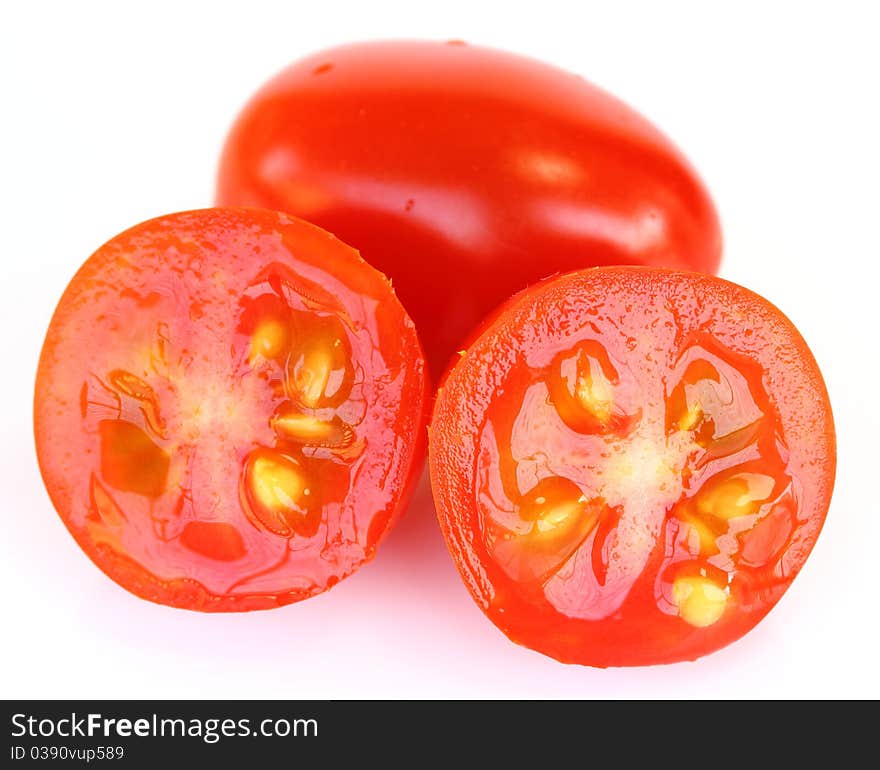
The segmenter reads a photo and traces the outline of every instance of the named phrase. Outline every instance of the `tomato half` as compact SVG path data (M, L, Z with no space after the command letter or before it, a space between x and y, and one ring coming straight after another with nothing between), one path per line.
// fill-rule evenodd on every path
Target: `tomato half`
M747 632L773 607L801 568L819 533L831 499L836 455L832 415L822 377L807 346L790 321L764 299L743 288L711 276L661 269L621 267L588 270L563 276L522 292L498 313L449 374L437 398L429 440L431 478L441 526L466 585L481 608L511 639L562 661L599 666L645 665L692 659L722 647Z
M418 328L433 373L437 376L470 331L494 308L513 293L553 273L606 264L645 264L713 272L720 262L721 238L717 216L709 195L688 161L653 125L623 103L574 74L519 56L455 42L397 42L347 45L301 59L265 85L248 104L231 130L220 164L217 199L220 204L265 206L299 215L344 238L390 278Z
M205 611L260 610L304 599L328 588L369 560L399 514L423 455L420 443L426 383L423 359L415 331L384 276L332 235L290 216L253 209L216 209L174 214L145 222L112 239L87 260L66 289L51 321L40 360L35 392L35 435L39 463L52 503L83 550L110 577L135 594L160 603Z

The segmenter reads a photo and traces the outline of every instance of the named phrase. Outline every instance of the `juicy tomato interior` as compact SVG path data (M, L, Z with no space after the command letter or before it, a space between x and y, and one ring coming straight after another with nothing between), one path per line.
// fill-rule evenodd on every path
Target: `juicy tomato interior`
M599 665L626 665L665 662L697 657L740 637L772 607L800 568L817 535L828 506L835 463L833 428L827 396L813 358L790 322L758 296L713 277L659 270L616 268L570 275L523 293L498 315L449 375L438 401L431 432L432 475L442 526L472 592L494 622L517 641L565 661Z
M271 607L304 598L330 587L370 557L402 507L421 456L418 444L425 391L424 366L415 331L384 278L328 233L291 217L258 210L214 209L166 216L138 226L110 241L88 260L66 290L49 328L38 372L35 401L35 430L40 466L53 503L77 541L98 566L132 592L163 603L200 610L233 610Z
M397 41L353 44L322 51L294 63L259 89L236 121L225 145L219 171L217 201L223 205L254 205L290 212L329 230L359 250L369 262L388 275L417 326L433 373L438 377L475 326L510 295L549 275L595 265L640 264L715 272L721 255L721 231L710 195L687 159L656 127L630 107L576 75L522 56L457 42Z

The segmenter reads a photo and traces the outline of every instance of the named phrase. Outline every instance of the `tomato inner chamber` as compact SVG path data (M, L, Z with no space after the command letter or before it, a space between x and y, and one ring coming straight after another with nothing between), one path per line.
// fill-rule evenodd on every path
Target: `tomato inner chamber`
M497 567L523 595L541 595L558 613L595 621L626 611L629 598L645 586L658 610L699 628L717 624L735 601L742 580L782 578L780 557L796 526L796 488L786 469L787 450L779 419L762 385L762 372L752 363L710 341L692 339L663 370L644 366L646 356L635 339L612 353L598 339L581 340L539 365L522 361L510 371L501 391L490 407L481 433L476 496L485 546Z
M188 556L219 563L241 562L253 557L255 567L266 562L266 546L252 536L260 532L277 542L277 560L282 561L289 542L316 539L331 504L339 503L348 491L351 467L365 447L358 433L364 412L349 329L344 314L302 299L303 290L287 287L282 275L251 284L239 299L231 327L224 334L201 330L197 325L133 323L131 345L103 355L113 359L111 365L91 373L81 390L81 411L86 432L97 434L99 462L92 480L92 510L88 529L93 539L149 563L149 548L138 535L151 531L151 538L182 547ZM211 346L209 355L198 356L199 349ZM199 571L199 578L210 584L211 579ZM169 308L168 318L180 317Z

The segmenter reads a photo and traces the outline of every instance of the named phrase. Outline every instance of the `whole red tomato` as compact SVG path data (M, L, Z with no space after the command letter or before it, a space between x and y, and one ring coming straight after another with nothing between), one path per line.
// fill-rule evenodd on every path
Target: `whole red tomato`
M366 259L389 276L418 329L435 376L468 333L494 306L530 283L556 272L604 264L659 265L713 272L719 264L721 241L718 219L708 193L683 155L650 123L626 105L578 76L527 58L455 42L398 42L347 45L303 58L266 84L246 107L231 130L221 161L217 197L219 204L252 205L292 212L326 228L359 250Z
M305 598L329 588L370 559L402 510L422 459L425 365L414 328L384 278L332 235L288 215L252 209L213 209L169 215L143 223L110 240L88 259L65 290L50 325L41 356L35 390L35 437L40 468L53 504L78 544L103 571L131 592L151 600L188 609L223 611L271 608Z
M825 519L834 480L836 452L832 414L822 377L806 344L791 322L767 301L745 289L711 276L641 266L590 269L556 278L522 292L501 309L450 372L438 394L429 438L431 478L441 527L467 587L481 608L511 639L563 661L600 666L644 665L692 659L728 644L757 624L781 597L806 560Z

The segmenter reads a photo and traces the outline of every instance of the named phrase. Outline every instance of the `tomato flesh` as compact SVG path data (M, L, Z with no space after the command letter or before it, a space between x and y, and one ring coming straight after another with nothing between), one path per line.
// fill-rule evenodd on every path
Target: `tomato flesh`
M402 508L421 459L420 436L426 383L423 360L414 328L384 278L333 236L290 216L252 209L212 209L171 215L144 223L109 241L86 262L66 290L51 322L41 357L35 394L35 434L41 471L55 508L82 548L99 567L131 592L161 603L204 611L262 609L292 602L325 590L370 558Z
M595 265L618 264L658 265L709 272L717 270L722 249L719 222L709 194L686 158L664 135L634 110L580 77L536 61L499 51L460 43L412 42L349 44L299 60L260 89L236 120L225 146L219 170L217 201L224 205L258 205L299 215L338 235L392 279L402 301L417 324L433 374L440 375L450 357L479 322L508 296L551 274Z
M491 620L516 641L564 661L600 666L641 665L697 658L742 636L770 610L797 574L818 535L829 504L836 458L831 412L821 375L801 336L779 311L752 292L710 276L654 268L596 268L554 279L516 296L489 323L449 374L437 398L430 434L431 475L441 526L468 587Z

